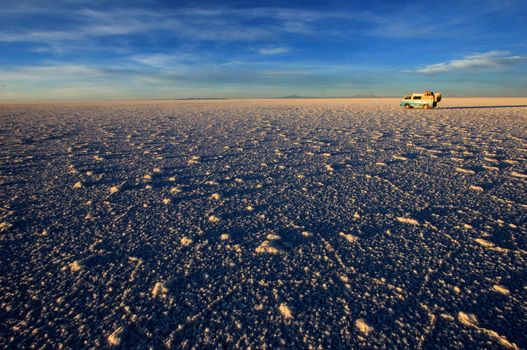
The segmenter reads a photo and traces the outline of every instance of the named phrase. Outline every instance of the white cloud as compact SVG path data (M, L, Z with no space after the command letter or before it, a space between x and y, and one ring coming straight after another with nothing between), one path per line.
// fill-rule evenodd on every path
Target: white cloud
M176 61L174 56L166 54L158 53L159 54L140 55L136 55L129 58L133 61L148 66L158 68L163 68L175 66L174 65Z
M262 55L274 55L279 54L286 53L290 50L286 47L269 47L265 48L262 48L258 49L258 53Z
M0 32L0 42L30 42L42 44L55 44L67 42L79 42L87 39L119 35L154 33L158 35L166 35L190 40L217 41L255 41L275 38L285 33L304 34L314 34L314 22L332 19L354 19L353 15L341 12L325 11L296 10L284 8L256 8L244 9L218 8L209 9L197 8L181 8L176 10L156 11L134 8L111 7L105 10L96 10L85 7L68 8L67 6L52 8L43 8L37 11L31 6L14 5L7 8L0 8L0 18L16 18L19 23L28 23L24 26L8 26ZM35 19L44 16L57 20L57 27L41 27ZM259 20L270 19L269 23L256 26L249 24L250 20Z
M55 65L30 67L22 67L14 69L0 69L0 76L6 81L48 81L70 81L72 78L76 80L103 76L107 73L106 71L98 68L84 65L74 65L68 64L60 65Z
M459 70L468 70L482 68L496 68L508 66L527 61L527 57L514 55L506 51L491 51L486 53L467 56L461 59L429 65L415 70L415 72L425 74L438 73L442 73Z

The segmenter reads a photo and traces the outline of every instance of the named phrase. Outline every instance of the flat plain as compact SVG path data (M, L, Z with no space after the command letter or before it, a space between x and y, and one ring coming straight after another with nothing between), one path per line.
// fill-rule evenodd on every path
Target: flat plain
M0 105L0 347L5 348L278 348L527 348L527 99L446 99L434 110L404 110L395 99L168 101L118 101L109 103Z

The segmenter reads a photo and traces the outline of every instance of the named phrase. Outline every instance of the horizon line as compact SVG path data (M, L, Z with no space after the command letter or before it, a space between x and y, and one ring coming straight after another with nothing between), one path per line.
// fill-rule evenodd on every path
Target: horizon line
M311 99L315 100L334 99L332 100L358 99L369 99L373 100L378 99L400 99L400 96L348 96L350 97L343 96L321 97L317 96L313 97L309 96L305 96L291 97L286 96L282 97L203 97L181 98L124 98L102 99L87 99L55 100L50 99L46 100L5 101L0 101L0 106L11 105L28 105L47 104L51 105L56 104L80 104L84 103L91 104L97 103L126 102L138 102L157 101L161 102L174 101L188 102L197 101L229 101L252 100L307 100ZM453 99L518 99L527 98L527 96L446 96L446 98Z

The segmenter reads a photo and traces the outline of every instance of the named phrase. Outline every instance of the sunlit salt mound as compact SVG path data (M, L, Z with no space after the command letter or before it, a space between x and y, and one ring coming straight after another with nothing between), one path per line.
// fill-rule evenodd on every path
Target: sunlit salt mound
M182 237L184 238L181 238L180 242L182 246L188 246L192 244L193 242L193 240L187 237Z
M156 282L153 288L151 293L153 298L164 298L168 292L168 288L166 286L164 282Z
M81 271L84 267L79 261L73 261L73 262L69 264L69 267L72 272L77 272Z
M485 328L479 325L479 322L476 315L460 311L457 318L460 323L466 327L474 329L481 333L482 333L496 341L503 347L510 350L519 350L520 348L514 343L509 341L506 337L491 329Z
M470 189L477 192L482 192L484 191L483 187L475 185L470 185L469 188Z
M415 226L419 225L419 223L416 219L405 217L396 217L397 221L403 223L411 225L415 225Z
M361 333L365 335L366 335L370 334L373 330L373 328L367 324L365 320L361 319L357 319L355 322L355 328Z
M285 318L288 319L293 318L293 313L290 307L285 303L281 303L279 306L279 310L281 315Z
M510 291L505 287L501 285L494 285L492 288L492 290L503 295L507 295L506 296L510 295Z
M511 176L524 179L527 179L527 174L519 173L521 172L512 171L511 174Z
M177 187L171 187L170 189L170 193L173 194L177 194L181 192L182 192L181 188Z
M267 235L267 239L262 242L255 250L256 253L260 253L260 254L264 253L271 254L277 254L281 252L281 250L276 242L277 241L281 239L281 237L273 233L271 233Z
M475 171L473 170L464 168L456 167L455 170L456 172L464 174L475 174Z
M211 200L215 200L217 201L221 199L221 194L219 193L213 193L210 197Z
M212 215L208 217L208 221L212 223L217 223L221 221L222 220L218 217L214 215Z
M350 243L355 243L358 239L359 238L351 234L343 233L345 232L340 232L339 235L340 236L347 240Z
M476 326L478 322L476 316L473 314L468 314L464 312L459 312L458 315L458 321L467 326Z
M189 165L196 164L200 163L200 159L202 159L198 156L195 155L191 157L188 161L188 163Z
M302 236L308 238L313 236L313 234L311 232L307 231L301 231L300 234Z
M107 339L110 346L119 346L121 343L121 339L124 331L124 327L120 326L113 332L109 335Z

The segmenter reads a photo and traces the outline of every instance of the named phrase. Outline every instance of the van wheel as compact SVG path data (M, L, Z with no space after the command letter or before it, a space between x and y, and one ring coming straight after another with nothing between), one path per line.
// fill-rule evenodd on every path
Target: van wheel
M430 105L428 104L424 104L423 107L425 109L430 109Z
M413 107L409 104L405 104L404 107L406 109L410 109Z

